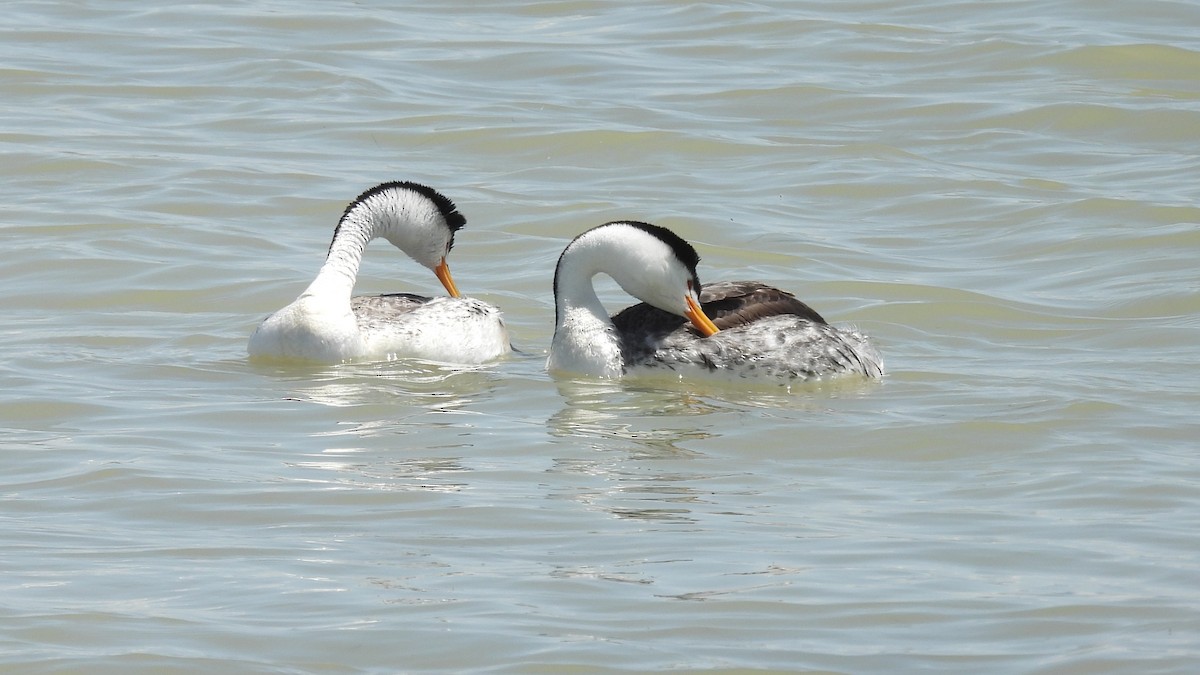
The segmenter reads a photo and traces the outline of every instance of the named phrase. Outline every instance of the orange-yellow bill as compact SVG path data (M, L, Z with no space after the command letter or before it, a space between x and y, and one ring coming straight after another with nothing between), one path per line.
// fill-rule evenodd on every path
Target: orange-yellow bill
M687 308L685 315L703 336L708 337L720 331L716 326L703 311L694 298L689 295L686 298Z
M436 276L443 285L449 294L453 297L461 297L457 289L452 278L449 268L444 257L434 270Z

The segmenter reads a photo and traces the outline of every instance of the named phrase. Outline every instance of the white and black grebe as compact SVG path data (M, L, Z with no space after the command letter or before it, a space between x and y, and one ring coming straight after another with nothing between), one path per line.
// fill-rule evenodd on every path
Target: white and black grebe
M411 182L390 182L368 189L348 205L337 225L325 262L314 280L295 301L266 318L249 339L248 350L250 357L303 360L331 363L410 357L455 364L477 364L497 358L511 351L510 342L498 308L478 300L460 296L445 261L457 232L467 222L451 200L429 187ZM378 236L386 239L416 261L433 271L451 296L430 298L406 293L351 297L365 247Z
M700 258L692 246L667 228L634 221L620 221L598 226L577 236L562 252L555 271L556 326L546 368L552 371L614 378L629 374L658 372L692 378L794 382L850 374L875 378L883 375L882 359L866 337L856 330L831 326L815 311L789 293L757 282L721 282L701 287L695 270ZM601 272L610 276L627 292L644 302L627 308L610 318L594 290L592 278Z

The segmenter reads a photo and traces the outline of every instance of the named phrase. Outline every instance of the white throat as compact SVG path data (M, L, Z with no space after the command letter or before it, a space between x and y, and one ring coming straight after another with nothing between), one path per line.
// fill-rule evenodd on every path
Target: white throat
M621 351L621 341L616 328L594 289L593 278L600 273L608 274L627 292L644 301L656 300L661 286L673 286L669 274L664 274L674 259L668 247L661 241L636 228L620 224L610 224L587 232L570 243L560 258L555 277L556 305L556 326L547 366L552 371L567 371L603 377L620 377L625 367ZM685 288L682 270L677 289ZM682 290L675 290L676 295L682 296Z
M603 377L621 377L623 364L617 331L593 286L593 278L607 268L615 251L601 238L599 241L575 241L560 260L556 275L556 324L547 366L548 370L570 372Z

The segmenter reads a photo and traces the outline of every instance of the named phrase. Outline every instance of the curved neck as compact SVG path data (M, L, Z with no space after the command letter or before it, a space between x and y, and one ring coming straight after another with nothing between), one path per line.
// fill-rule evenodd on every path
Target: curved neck
M601 272L606 272L606 264L617 251L603 241L593 242L574 242L561 257L555 272L554 287L556 306L556 326L561 326L567 318L581 311L590 314L603 323L611 325L611 319L596 293L593 282L594 277Z
M355 283L366 245L377 236L373 221L350 214L341 222L336 230L325 261L315 278L306 291L304 295L331 295L344 296L348 302Z
M554 283L556 306L556 324L548 365L550 369L580 372L601 376L619 377L624 367L617 330L595 291L593 281L594 275L607 271L612 258L617 251L605 241L585 242L576 241L562 256L556 269Z

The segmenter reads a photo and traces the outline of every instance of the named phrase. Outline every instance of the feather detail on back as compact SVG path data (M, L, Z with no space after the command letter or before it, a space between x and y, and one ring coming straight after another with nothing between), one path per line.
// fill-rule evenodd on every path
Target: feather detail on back
M820 324L827 323L821 315L791 293L754 281L716 282L703 286L700 295L701 306L707 316L722 330L740 327L771 316L792 315ZM626 334L637 332L665 335L688 323L686 318L658 309L646 303L640 303L621 310L612 319L619 332Z

